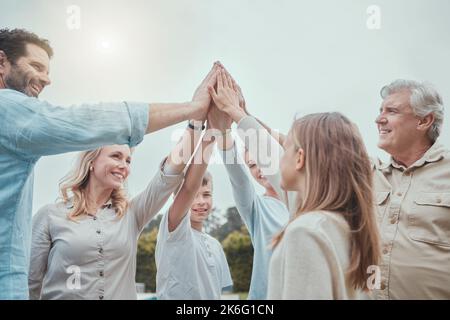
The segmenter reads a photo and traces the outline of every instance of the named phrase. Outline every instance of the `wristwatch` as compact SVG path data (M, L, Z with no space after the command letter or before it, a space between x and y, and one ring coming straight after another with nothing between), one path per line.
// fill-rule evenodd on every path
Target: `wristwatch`
M194 125L191 121L188 121L188 127L193 130L201 130L201 131L205 129L207 127L203 124L202 123L202 127L198 127Z

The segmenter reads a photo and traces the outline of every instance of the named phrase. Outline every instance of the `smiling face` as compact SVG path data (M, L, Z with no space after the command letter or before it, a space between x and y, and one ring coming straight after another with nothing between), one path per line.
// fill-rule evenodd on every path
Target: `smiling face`
M35 97L37 98L44 88L51 83L49 77L49 67L50 59L46 51L38 46L33 44L26 44L26 55L17 59L16 63L5 62L3 67L1 76L6 88L21 92L31 97Z
M212 198L212 181L207 179L207 183L202 185L198 191L194 199L193 203L191 207L191 223L197 224L202 223L206 220L211 212L213 203Z
M90 183L100 186L104 189L121 189L130 172L131 154L130 148L126 145L122 146L118 145L104 147L98 156L93 162L91 166Z
M378 147L393 155L401 153L408 149L417 139L422 139L424 134L423 131L418 130L419 119L414 113L410 105L410 99L411 93L407 90L403 90L398 92L393 93L386 97L380 109L380 113L376 120L377 127L379 132L379 138Z
M244 155L245 161L246 164L249 169L251 174L256 181L256 182L262 186L266 189L271 189L272 187L270 183L267 179L263 174L261 170L256 163L250 156L248 151L246 150Z

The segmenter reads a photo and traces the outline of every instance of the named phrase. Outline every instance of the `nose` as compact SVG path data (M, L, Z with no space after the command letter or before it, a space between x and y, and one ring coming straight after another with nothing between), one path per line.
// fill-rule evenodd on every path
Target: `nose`
M199 196L197 199L197 205L200 207L204 207L206 204L205 198L203 196Z
M48 74L44 74L41 78L40 80L41 84L43 87L48 86L52 83L51 82L50 78Z
M375 123L378 124L385 124L387 123L387 119L381 114L380 115L379 114L375 120Z
M128 173L129 167L128 163L125 161L120 161L117 166L120 170L124 171L124 173Z
M126 177L129 174L130 170L130 168L127 162L125 160L124 161L120 161L117 163L117 167Z

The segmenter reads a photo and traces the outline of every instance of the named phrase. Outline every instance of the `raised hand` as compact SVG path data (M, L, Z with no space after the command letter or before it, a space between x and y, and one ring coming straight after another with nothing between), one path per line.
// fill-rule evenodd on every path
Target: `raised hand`
M209 87L214 87L217 82L217 72L220 68L219 64L215 63L211 70L196 90L192 99L191 103L192 107L198 109L195 115L194 120L205 120L212 100L210 94L208 90Z
M220 70L216 73L217 77L217 92L212 86L208 86L209 92L214 101L214 102L218 109L224 112L233 117L232 115L240 110L239 101L239 95L236 88L233 86L233 82L230 76L223 70Z
M238 93L239 95L239 105L244 111L248 116L249 114L249 113L246 107L246 102L241 88L237 83L233 77L223 65L219 62L217 62L217 63L221 69L222 70L226 73L226 75L230 77L232 81L233 87Z
M232 77L233 82L235 85L239 94L239 105L244 112L248 115L249 115L249 113L246 107L246 102L244 97L240 86L236 84L233 78Z
M217 106L216 106L214 102L212 102L207 117L208 123L210 127L210 128L215 129L221 132L221 133L225 133L227 130L231 128L232 120L229 115L219 110Z

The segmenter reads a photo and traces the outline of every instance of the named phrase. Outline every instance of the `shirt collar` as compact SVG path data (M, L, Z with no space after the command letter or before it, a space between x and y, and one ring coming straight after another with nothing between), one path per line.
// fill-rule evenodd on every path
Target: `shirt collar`
M431 163L439 161L444 158L446 151L445 147L441 143L436 142L427 150L423 156L408 168L406 168L402 165L398 164L391 156L388 162L384 163L380 161L375 166L382 171L391 170L394 168L401 170L416 168L420 167L428 163Z
M74 207L73 203L73 199L68 200L65 204L65 207L68 209L73 209ZM106 208L110 209L112 206L112 199L109 199L102 207L102 209Z

